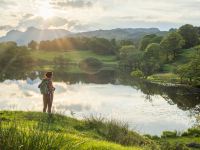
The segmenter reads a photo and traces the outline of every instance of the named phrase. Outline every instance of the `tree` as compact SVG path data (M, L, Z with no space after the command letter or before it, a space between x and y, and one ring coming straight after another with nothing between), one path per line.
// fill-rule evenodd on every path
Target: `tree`
M170 54L173 55L173 59L175 59L177 54L179 51L183 46L184 45L184 41L182 37L179 33L175 32L170 32L161 42L161 46L165 53L166 53L166 58L168 62L169 58L168 58Z
M14 75L18 74L22 72L25 73L31 70L31 69L33 65L33 61L31 56L30 53L26 47L22 46L21 47L15 46L17 47L13 47L9 48L2 53L1 52L0 59L0 63L1 73L8 76L16 76Z
M120 60L120 64L122 64L126 66L127 66L132 69L132 68L136 69L140 68L141 60L143 56L143 52L140 51L136 49L137 48L133 45L127 45L125 46L124 46L119 50L120 54L119 53Z
M182 36L185 41L185 45L184 43L183 48L190 48L198 44L199 42L198 32L197 28L196 28L189 24L186 24L179 28L179 32L181 36Z
M144 59L142 62L141 69L144 74L145 78L146 77L155 73L159 71L160 67L160 66L159 62L155 59L154 58L150 58L148 59Z
M153 57L155 59L159 61L160 53L161 49L160 44L154 43L152 43L148 45L145 51L144 56L145 57L147 58L145 59Z
M140 43L139 50L144 51L149 44L154 43L160 43L162 39L162 37L160 36L155 35L157 34L149 34L151 35L147 35L143 37Z
M37 49L37 45L38 45L36 41L32 40L29 44L28 42L28 48L35 49L33 50Z
M177 73L181 79L181 82L183 78L188 79L189 79L189 81L190 83L195 85L200 84L200 60L199 62L200 58L200 53L198 50L196 53L189 63L179 66L177 70Z

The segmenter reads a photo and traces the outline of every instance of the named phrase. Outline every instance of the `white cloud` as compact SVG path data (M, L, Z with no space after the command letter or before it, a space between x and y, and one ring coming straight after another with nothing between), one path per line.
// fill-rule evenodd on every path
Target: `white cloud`
M25 28L32 25L36 27L57 27L68 28L79 31L78 30L100 29L123 27L158 27L162 29L168 29L172 27L177 27L183 24L188 23L196 25L200 25L200 0L42 0L44 1L36 0L20 0L16 1L12 0L1 0L0 7L1 14L0 15L0 24L3 25L15 26L17 28ZM51 13L55 16L59 16L59 19L55 17L53 22L44 19L40 16L39 12L45 3L49 3L51 8Z

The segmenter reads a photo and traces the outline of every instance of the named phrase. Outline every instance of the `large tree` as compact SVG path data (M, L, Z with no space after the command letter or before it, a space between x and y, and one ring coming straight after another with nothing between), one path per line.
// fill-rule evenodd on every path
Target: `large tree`
M185 42L184 41L184 40L181 35L177 32L170 32L161 42L161 46L165 53L166 53L166 58L168 62L168 58L170 54L171 55L173 56L173 59L175 59L177 54L179 51L183 46Z
M193 25L187 24L179 28L179 32L185 41L185 43L183 47L186 48L190 48L198 44L199 42L198 32L197 27L196 29Z
M160 43L162 39L162 37L160 36L155 35L157 34L152 34L144 36L140 42L139 49L143 51L144 51L149 44L154 43Z
M157 60L159 60L160 53L161 49L160 44L154 43L152 43L148 45L145 51L144 57L148 58L152 58L151 57Z

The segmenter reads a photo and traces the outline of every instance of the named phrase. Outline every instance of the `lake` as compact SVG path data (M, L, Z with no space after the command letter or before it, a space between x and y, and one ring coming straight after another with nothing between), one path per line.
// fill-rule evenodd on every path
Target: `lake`
M200 100L199 89L193 89L185 87L173 87L154 84L143 81L130 78L130 77L119 74L114 71L103 71L96 74L68 74L55 72L54 83L56 89L54 97L53 108L55 112L61 113L81 119L92 115L109 119L115 119L119 121L126 122L129 124L130 128L138 131L144 134L160 135L165 130L172 130L183 131L199 122L198 121L197 116L200 111ZM15 110L38 111L42 111L42 96L39 91L38 85L41 81L42 73L34 72L34 73L15 79L5 79L0 82L0 110Z

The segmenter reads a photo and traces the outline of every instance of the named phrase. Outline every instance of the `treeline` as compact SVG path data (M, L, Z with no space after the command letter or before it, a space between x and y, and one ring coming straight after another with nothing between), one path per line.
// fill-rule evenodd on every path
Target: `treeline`
M24 75L24 74L32 69L34 62L30 54L30 51L24 46L16 46L18 45L14 42L7 42L5 43L0 43L0 69L1 67L0 74L0 79L9 78L16 78L17 76Z
M54 39L56 40L48 41L42 41L38 43L34 41L31 41L28 45L29 48L33 49L37 49L47 51L67 51L75 49L76 50L91 50L99 54L115 54L117 49L116 43L115 39L111 40L109 40L102 38L92 37L94 38L80 37L65 37L67 38Z
M196 49L196 51L189 61L179 65L177 67L174 71L174 73L179 75L181 79L188 79L190 83L195 83L200 81L200 46L198 46L200 43L200 28L187 24L177 29L171 29L166 36L162 37L154 34L150 35L147 35L142 38L140 42L139 47L132 45L127 45L123 46L119 49L120 65L124 67L127 67L133 70L132 75L139 77L147 77L153 74L163 72L163 66L166 64L172 64L178 60L179 53L180 55L184 49L188 49L192 48Z

